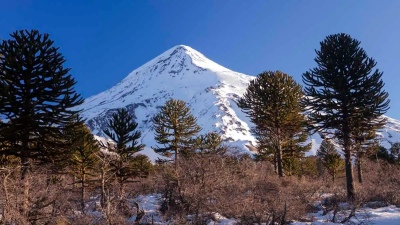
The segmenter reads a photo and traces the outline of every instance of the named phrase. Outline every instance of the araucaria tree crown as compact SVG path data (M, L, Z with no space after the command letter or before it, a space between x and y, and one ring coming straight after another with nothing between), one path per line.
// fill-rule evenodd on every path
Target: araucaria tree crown
M270 71L259 74L257 78L251 81L244 95L239 101L238 105L248 116L255 125L252 130L256 137L258 142L258 150L260 154L272 154L277 172L279 176L283 176L283 168L282 164L284 147L289 147L294 144L297 145L304 141L302 137L304 133L305 117L302 113L303 109L300 103L303 94L301 86L289 75L279 71L274 72ZM291 152L293 156L298 154ZM293 150L296 148L290 148Z
M200 126L197 123L197 119L190 112L190 107L187 106L185 102L180 100L170 99L164 104L166 105L160 107L160 110L156 116L152 120L155 131L155 140L164 147L156 147L154 150L158 153L168 156L173 152L176 164L178 160L178 155L188 153L195 142L195 137L201 130Z
M345 157L348 197L354 199L355 195L355 189L353 181L353 177L351 157L353 150L353 143L362 133L366 133L379 128L384 125L384 120L381 116L388 110L389 106L388 93L383 90L384 84L381 78L383 73L374 68L376 64L375 60L368 56L366 52L360 47L360 42L349 35L342 33L328 36L320 43L320 50L316 50L317 55L315 59L317 66L303 74L303 81L306 86L304 90L307 97L303 99L303 104L308 110L310 119L314 125L313 130L329 133L338 139L339 143L343 146Z
M116 143L116 150L119 155L124 158L128 157L132 157L134 153L138 152L144 149L145 145L139 143L138 141L141 137L141 132L136 130L138 124L134 121L133 117L126 108L119 108L112 116L112 118L107 121L107 128L103 132Z
M66 150L62 133L65 128L74 124L78 112L72 108L82 103L83 99L74 90L75 81L69 73L70 69L63 66L65 60L58 48L53 46L53 42L47 34L42 34L35 30L23 30L11 33L11 39L2 41L0 45L0 113L1 118L0 125L0 139L1 147L0 154L18 156L23 163L27 163L28 159L47 159L60 154L60 150Z

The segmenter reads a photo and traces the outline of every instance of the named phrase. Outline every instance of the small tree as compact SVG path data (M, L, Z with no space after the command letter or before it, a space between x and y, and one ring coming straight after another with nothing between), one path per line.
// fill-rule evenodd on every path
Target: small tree
M342 33L328 36L320 43L321 49L316 51L317 56L315 59L317 67L308 71L303 74L303 81L306 85L305 90L305 94L308 98L303 98L303 105L309 108L309 117L312 122L314 131L320 131L329 132L337 138L339 143L343 146L345 159L347 192L349 198L354 199L356 194L353 176L352 156L354 149L355 135L361 131L363 133L362 127L372 128L372 126L365 125L374 123L373 130L377 129L383 125L386 121L381 116L387 111L389 107L388 93L383 90L384 84L381 78L383 73L377 70L373 70L376 65L375 61L367 55L365 51L360 47L360 42L350 37L349 35Z
M200 136L196 138L196 141L194 149L198 150L200 154L220 154L222 155L226 153L227 149L227 147L223 145L223 140L221 136L217 133L213 132L208 133Z
M328 140L324 139L321 144L318 150L317 151L317 155L318 159L327 171L332 177L332 181L335 182L335 179L338 173L343 169L344 165L344 163L340 156L340 155L336 150L334 145Z
M390 149L390 153L393 159L393 161L397 163L398 164L400 164L400 142L397 142L393 143Z
M116 150L119 155L124 158L128 158L132 156L136 153L144 149L145 145L139 143L138 141L141 137L141 132L136 130L138 125L134 120L132 115L128 113L127 109L123 108L119 108L121 109L117 109L117 112L113 114L111 119L109 119L107 123L107 128L103 132L111 139L116 143Z
M78 179L78 183L80 184L81 200L80 198L81 208L82 212L84 212L86 195L86 188L88 185L88 178L95 176L94 171L96 169L96 165L99 159L98 159L97 155L99 151L99 147L97 141L93 136L88 128L82 123L79 127L76 127L68 133L70 135L72 143L72 153L69 159L69 164L70 171L73 176Z
M378 161L380 159L381 159L389 163L393 163L393 157L390 153L387 148L378 144L375 146L374 147L375 153L374 155L370 157L370 159L374 159Z
M155 152L168 156L174 153L176 169L177 168L179 156L181 154L187 154L193 146L195 142L195 137L201 130L200 126L197 123L197 119L190 113L190 109L184 101L171 99L166 102L164 106L161 106L159 112L152 119L155 132L155 140L165 147L154 147Z
M125 108L117 109L117 112L113 114L111 119L107 123L107 129L102 131L117 144L115 150L119 157L115 160L110 162L115 174L118 182L120 186L120 198L122 198L124 194L124 185L130 178L139 176L137 172L141 168L136 168L137 164L134 162L137 157L134 154L144 149L145 145L137 143L141 136L140 132L136 130L138 124L133 120L133 116L129 114ZM143 160L139 157L138 159Z
M355 139L354 144L354 154L356 158L356 163L358 179L359 183L363 183L363 171L362 173L363 165L363 161L366 156L370 154L371 154L371 146L375 145L376 140L376 136L375 129L370 129L369 131L367 130L368 124L366 124L366 126L361 127L362 132L358 132L354 135Z
M283 165L282 163L284 146L288 144L292 140L294 140L305 131L303 129L305 122L305 118L302 113L303 109L299 103L303 95L301 87L298 83L294 81L292 77L279 71L273 72L268 71L259 74L257 78L251 81L243 97L239 101L238 106L244 111L255 125L253 131L258 141L258 148L260 153L266 149L268 153L273 149L274 160L277 164L278 176L283 177Z
M50 39L48 34L41 34L36 30L22 30L11 33L11 40L2 40L0 44L0 112L1 119L0 124L0 155L12 155L20 158L21 168L21 178L24 188L24 199L22 209L27 216L29 207L29 169L33 160L48 161L53 161L55 156L59 156L69 149L63 136L63 132L67 126L76 123L74 119L79 112L72 108L79 105L84 101L74 90L75 81L69 73L70 68L64 68L65 60L58 48L53 46L54 42Z
M305 157L305 153L311 149L312 145L312 143L304 144L307 140L309 136L307 132L302 132L294 137L290 137L288 141L284 144L282 152L283 156L283 166L286 171L286 175L290 176L301 171L301 159Z

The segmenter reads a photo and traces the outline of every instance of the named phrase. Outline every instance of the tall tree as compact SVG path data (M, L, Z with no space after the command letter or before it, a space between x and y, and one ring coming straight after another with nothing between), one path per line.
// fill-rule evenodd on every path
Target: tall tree
M244 95L239 101L238 105L249 117L256 126L253 131L258 141L258 149L263 152L265 147L268 151L272 149L274 153L274 159L277 163L277 168L279 176L284 176L282 163L284 146L289 144L290 141L295 139L304 133L305 117L302 113L303 109L299 103L303 95L302 88L291 76L279 71L273 72L269 70L258 75L257 78L251 81Z
M75 123L74 119L79 112L72 108L79 105L84 101L74 90L75 81L69 73L70 68L64 68L65 60L58 48L53 46L54 42L50 39L48 34L42 34L35 30L21 30L11 34L10 40L2 40L0 46L0 142L0 155L13 155L19 158L21 163L21 177L24 187L23 211L26 215L28 209L29 181L28 174L32 159L47 160L62 153L67 147L62 134L65 127Z
M152 119L155 131L155 140L165 147L158 147L154 148L155 152L168 156L174 153L175 165L177 167L180 154L186 154L195 143L195 137L201 130L200 126L197 123L197 119L190 113L190 109L185 102L180 100L171 99L166 102L164 106L161 106L159 112Z
M107 127L109 127L102 131L117 144L115 150L119 157L115 160L111 161L111 166L115 173L115 175L120 186L120 198L122 198L124 194L124 185L130 178L139 176L138 175L137 171L141 169L136 167L142 164L135 163L135 159L143 161L142 156L139 157L134 154L144 149L145 145L139 144L139 140L141 137L141 132L136 130L138 125L134 120L132 115L124 108L119 108L117 112L113 114L111 119L109 119L107 123Z
M354 199L356 192L354 184L352 164L351 158L354 148L355 139L354 134L364 126L371 123L375 123L374 129L376 129L386 121L381 116L388 110L389 106L388 93L383 90L384 84L381 78L383 73L375 69L376 63L360 46L360 42L349 35L343 33L327 36L320 44L320 50L316 50L317 55L315 59L318 66L303 74L303 81L306 85L305 90L305 95L309 97L303 99L303 104L309 108L309 117L314 125L313 130L318 131L331 132L339 141L343 146L345 159L347 190L347 194L350 199Z
M332 181L335 182L336 177L340 170L342 170L344 166L343 160L342 159L332 143L328 140L324 139L321 144L318 150L317 151L317 156L320 163L324 166L327 171L332 177Z

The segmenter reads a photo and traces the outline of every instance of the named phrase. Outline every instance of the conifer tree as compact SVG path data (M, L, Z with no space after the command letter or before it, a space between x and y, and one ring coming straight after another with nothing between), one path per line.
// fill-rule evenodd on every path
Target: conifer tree
M221 136L218 133L214 132L209 132L209 133L202 135L196 138L196 142L195 147L194 149L198 149L200 154L225 154L227 150L226 146L223 145L223 140Z
M138 152L142 150L146 146L137 142L141 137L141 132L136 130L138 125L134 120L132 115L129 114L128 110L124 108L121 108L116 110L118 111L112 115L112 118L107 121L107 128L103 130L104 134L105 134L116 143L116 150L119 155L124 158L130 158L133 154Z
M255 125L253 131L258 141L258 149L262 152L266 148L268 152L273 149L274 159L277 164L277 168L279 176L283 177L283 165L282 163L284 146L288 144L290 140L297 139L304 131L305 118L302 113L303 109L299 103L303 95L301 86L290 76L282 72L278 71L274 72L270 71L259 74L257 78L251 81L244 95L239 101L238 105L248 116Z
M42 34L36 30L22 30L12 33L10 40L1 40L0 47L0 115L2 119L0 123L0 155L12 155L18 157L21 163L21 178L24 184L24 198L22 210L27 216L29 205L29 178L28 174L32 160L53 161L54 157L62 154L69 149L62 135L65 127L74 123L74 119L79 112L72 108L79 105L84 101L74 90L75 81L69 73L70 69L63 66L65 62L64 58L47 34Z
M78 183L80 184L81 204L81 208L82 212L84 212L86 196L86 189L88 185L88 179L89 179L95 176L94 171L96 168L97 163L99 159L98 159L97 155L100 149L97 141L91 133L89 129L81 122L81 125L72 129L68 134L70 136L72 144L72 153L69 159L69 166L71 174L78 179Z
M283 159L283 165L287 175L291 176L292 174L300 169L300 160L305 157L305 153L311 149L312 145L312 143L304 144L307 140L309 136L307 132L300 132L299 134L293 137L290 137L288 141L284 144L282 149Z
M130 178L138 176L138 171L144 168L137 168L137 166L142 164L135 163L135 159L143 161L142 156L137 156L134 154L144 149L145 145L139 144L138 140L139 140L141 136L141 132L136 130L138 125L133 119L133 116L124 108L119 108L117 112L113 114L111 119L109 119L107 123L107 128L103 132L117 144L115 150L118 155L118 159L111 162L111 166L115 173L118 182L120 186L120 198L122 198L124 194L124 185ZM147 162L150 163L148 159L147 158Z
M397 163L398 164L400 164L400 142L397 142L393 143L390 149L390 153L393 159L393 161Z
M331 132L339 141L343 146L345 158L347 192L349 199L354 199L356 194L355 190L351 157L354 151L355 131L368 124L375 123L374 130L386 122L381 116L387 111L389 107L388 93L383 90L384 84L381 78L383 73L375 69L376 63L360 46L360 42L348 35L343 33L328 36L320 43L321 49L316 51L317 56L315 59L317 67L308 71L303 74L303 81L306 85L305 90L305 95L309 97L303 99L303 103L309 110L309 118L315 126L311 129L318 131Z
M374 159L378 161L378 159L381 159L389 163L393 163L393 157L387 148L378 144L374 145L375 155L371 156L370 159Z
M171 99L166 102L164 106L161 106L159 112L152 119L155 132L155 140L164 147L154 147L155 152L159 153L166 156L170 156L174 154L176 168L177 166L180 154L188 153L195 142L195 137L201 130L200 126L197 123L197 119L190 113L190 109L185 102L180 100Z
M327 172L332 176L332 181L334 182L338 173L343 169L344 165L343 161L340 156L340 155L336 150L334 145L328 140L324 139L321 144L318 150L317 151L317 156L322 165L326 168Z
M361 130L366 131L364 132L356 132L353 136L355 137L354 146L354 154L356 158L356 165L358 178L358 182L361 183L363 182L363 171L362 173L363 165L363 161L366 156L366 155L370 154L371 149L371 145L374 145L376 140L376 136L375 129L369 129L371 130L367 131L368 123L367 126L360 129Z

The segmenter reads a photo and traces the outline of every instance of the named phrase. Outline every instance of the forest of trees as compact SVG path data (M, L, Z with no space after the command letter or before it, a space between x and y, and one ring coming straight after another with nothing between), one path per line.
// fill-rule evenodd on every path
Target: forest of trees
M145 214L139 202L133 200L140 194L159 193L163 196L160 211L173 224L205 224L213 211L239 220L243 224L287 224L291 220L301 220L306 213L312 211L313 196L331 192L333 197L324 206L324 210L334 210L337 214L339 201L349 202L353 210L370 200L400 205L400 143L392 143L390 150L380 146L376 131L385 125L384 115L389 108L389 97L374 59L368 56L359 41L343 33L328 36L322 41L314 59L317 66L302 74L304 88L289 75L280 71L266 71L259 74L249 85L245 93L236 103L254 125L251 130L257 141L254 156L233 154L229 146L218 133L201 133L202 129L186 103L177 99L168 99L152 119L157 146L146 146L165 157L153 163L141 152L145 147L140 141L142 135L134 118L126 108L116 109L103 132L110 142L97 141L75 108L84 101L74 88L75 80L64 65L66 61L48 34L43 34L36 30L21 30L11 34L8 40L0 41L0 224L152 224L144 218ZM312 148L308 136L318 132L323 140L315 156L304 156ZM352 171L357 169L357 179Z

